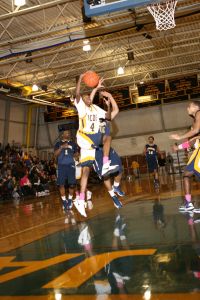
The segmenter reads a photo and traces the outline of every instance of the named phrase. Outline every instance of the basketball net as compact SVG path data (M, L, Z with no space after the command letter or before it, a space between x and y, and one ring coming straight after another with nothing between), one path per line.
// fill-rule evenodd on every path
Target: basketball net
M156 23L156 29L161 31L162 30L167 30L175 27L176 26L174 17L175 9L177 2L176 0L168 0L168 1L161 3L155 3L148 6L146 7L154 18Z

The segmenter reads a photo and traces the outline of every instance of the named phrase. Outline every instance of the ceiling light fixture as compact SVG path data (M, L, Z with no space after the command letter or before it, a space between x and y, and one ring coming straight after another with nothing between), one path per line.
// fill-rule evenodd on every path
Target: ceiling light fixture
M14 0L14 5L17 6L22 6L26 5L26 0Z
M39 87L35 84L33 84L32 88L32 92L37 92L39 89Z
M119 67L117 70L117 74L119 75L123 75L125 72L123 67Z
M83 47L83 51L87 51L85 52L91 51L91 46L89 42L89 40L84 40L83 43L84 44Z

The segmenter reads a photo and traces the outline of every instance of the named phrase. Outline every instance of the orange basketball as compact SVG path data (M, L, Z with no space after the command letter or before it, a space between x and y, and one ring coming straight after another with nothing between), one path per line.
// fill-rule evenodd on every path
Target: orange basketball
M99 78L100 79L98 75L98 74L93 71L88 71L84 74L83 78L83 82L89 87L93 88L97 86L99 82Z

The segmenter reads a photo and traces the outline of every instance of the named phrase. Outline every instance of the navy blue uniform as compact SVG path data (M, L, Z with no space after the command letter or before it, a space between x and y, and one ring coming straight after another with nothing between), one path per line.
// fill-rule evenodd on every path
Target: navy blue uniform
M74 142L70 141L67 141L68 147L69 148L63 149L62 149L60 154L57 159L58 168L57 169L58 173L57 182L58 185L65 185L67 182L69 186L74 186L76 185L75 166L74 155L78 150L77 146ZM65 142L60 141L58 142L57 142L54 148L54 150L55 150L59 149L61 145L65 144Z
M145 149L146 147L146 158L149 172L151 173L158 169L157 151L157 145L153 144L154 145L146 144Z
M97 148L95 154L95 160L93 166L95 171L98 175L101 178L103 163L103 148ZM118 169L117 169L115 174L112 175L114 175L122 173L122 165L121 160L117 153L116 153L114 149L111 148L109 154L109 160L111 161L110 165L118 165Z
M101 119L100 126L100 131L104 137L105 134L105 136L109 136L111 135L110 122L105 119Z

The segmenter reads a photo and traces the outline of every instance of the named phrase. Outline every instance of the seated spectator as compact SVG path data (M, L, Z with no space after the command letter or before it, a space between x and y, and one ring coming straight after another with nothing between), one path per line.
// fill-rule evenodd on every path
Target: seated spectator
M53 160L52 159L49 163L49 168L48 172L50 179L50 181L55 181L57 176L56 172L56 168L55 164Z
M26 167L30 167L31 165L31 159L27 152L25 152L23 156L24 164L25 162Z
M166 158L164 153L161 153L159 157L158 156L158 161L160 174L162 174L166 172Z
M44 190L46 195L48 195L50 191L49 190L49 182L48 178L49 179L46 173L45 172L41 172L40 175L40 181L42 186Z
M25 175L20 179L20 184L21 190L24 196L32 195L36 194L34 192L34 190L28 176L29 174L28 170L27 170Z
M24 175L26 171L25 167L22 161L17 161L13 167L12 170L12 176L16 178L16 180L20 180L20 177L21 179Z
M0 199L4 201L4 200L8 200L10 197L10 192L8 186L8 182L9 182L8 178L2 178L0 181Z
M36 165L33 165L31 169L30 170L29 175L29 179L33 187L34 187L36 197L37 196L41 196L40 194L43 190L43 189L40 183L39 174L39 170Z
M56 177L56 169L53 161L41 160L41 162L37 156L32 157L27 152L23 153L21 146L17 143L13 142L11 148L9 144L8 144L5 151L0 142L0 199L5 200L14 198L15 200L19 200L22 196L31 195L44 195L49 194L49 174ZM30 168L30 172L26 171Z
M22 195L20 187L19 182L18 183L15 177L12 178L12 183L13 187L12 194L13 199L17 200L17 199L21 198Z

